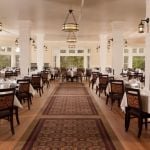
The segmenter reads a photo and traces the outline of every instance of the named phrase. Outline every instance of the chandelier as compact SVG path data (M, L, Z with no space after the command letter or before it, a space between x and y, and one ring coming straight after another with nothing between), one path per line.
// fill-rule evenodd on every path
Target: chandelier
M73 13L73 10L70 9L68 14L67 15L62 28L62 31L69 32L74 32L79 31L79 26L76 21L75 17Z
M71 45L73 44L67 46L69 47L67 48L71 49L76 47L76 45Z
M67 42L70 43L74 43L78 40L77 39L74 32L69 32L67 39Z

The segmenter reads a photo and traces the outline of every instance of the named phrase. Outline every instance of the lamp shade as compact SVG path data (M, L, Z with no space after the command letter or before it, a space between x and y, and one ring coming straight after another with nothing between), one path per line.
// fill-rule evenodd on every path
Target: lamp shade
M139 31L139 33L144 33L144 24L141 22L143 21L141 21L138 27Z
M79 31L79 26L76 21L75 17L73 13L73 10L69 10L68 15L67 15L62 28L62 31L69 32L74 32Z
M74 32L69 32L67 39L67 42L71 43L75 43L77 40L77 39Z

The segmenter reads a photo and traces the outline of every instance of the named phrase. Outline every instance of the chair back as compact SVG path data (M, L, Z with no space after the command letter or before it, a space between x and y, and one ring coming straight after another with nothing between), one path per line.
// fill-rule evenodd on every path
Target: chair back
M40 87L41 77L39 76L32 76L31 81L31 83L33 87L38 86Z
M104 85L107 86L108 82L108 75L103 75L105 74L99 76L99 83L100 85Z
M124 85L123 80L110 80L111 89L111 93L116 94L122 94L123 96L124 92Z
M127 88L126 89L127 101L128 107L134 108L137 109L142 109L140 92L139 89Z
M30 84L30 80L24 79L20 80L17 80L17 82L19 85L19 92L24 93L29 93Z
M13 71L5 71L5 77L7 78L13 76L14 76L14 75Z
M95 81L96 81L97 77L98 77L98 73L96 72L97 73L93 72L92 75L92 80Z
M0 89L0 111L3 110L8 110L6 109L13 110L14 97L15 93L15 88L9 88L7 89Z

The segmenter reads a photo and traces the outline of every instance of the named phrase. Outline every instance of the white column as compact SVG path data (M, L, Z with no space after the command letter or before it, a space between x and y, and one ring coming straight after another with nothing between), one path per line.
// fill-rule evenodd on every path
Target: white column
M43 70L44 62L44 34L37 34L36 42L37 46L37 66L39 71Z
M112 25L112 33L113 39L112 54L112 67L114 70L115 75L120 75L121 72L123 67L123 53L124 45L123 30L123 26L124 26L123 22L117 21L115 22L113 22Z
M150 60L150 51L149 53L150 49L150 33L146 33L145 41L145 87L150 90L150 66L149 68ZM146 0L146 18L150 18L150 0ZM149 28L150 30L150 25ZM142 19L144 19L143 17ZM145 31L146 32L146 28Z
M104 73L105 71L106 66L107 68L107 35L105 34L104 34L100 35L99 39L100 37L100 43L99 41L100 45L99 53L100 57L99 55L100 60L99 58L99 64L101 68L101 72Z
M29 67L30 69L30 49L31 51L30 42L30 32L31 22L28 20L20 20L19 25L20 25L19 28L19 37L20 53L20 64L21 74L23 75L27 75L28 73Z

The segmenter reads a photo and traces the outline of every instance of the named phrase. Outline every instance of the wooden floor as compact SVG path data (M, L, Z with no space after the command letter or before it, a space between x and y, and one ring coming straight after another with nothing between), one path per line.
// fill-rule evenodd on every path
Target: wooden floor
M97 108L102 111L101 112L111 127L113 132L115 133L117 137L120 141L124 148L124 149L129 150L135 150L133 149L140 150L146 150L150 149L150 125L148 130L143 129L142 135L140 139L137 138L137 127L136 120L131 121L131 124L128 132L125 132L124 127L124 115L121 111L117 106L118 105L114 105L112 111L110 108L110 104L106 105L105 102L106 97L102 94L100 98L95 94L95 90L92 90L90 87L89 90L94 98L95 98L95 103L97 104ZM20 140L22 136L23 136L27 129L33 121L33 120L38 118L39 117L42 110L46 105L46 101L49 96L58 83L60 81L53 81L51 84L50 88L48 90L45 86L44 93L41 98L38 94L35 95L33 99L33 103L31 107L31 110L28 110L27 106L24 106L24 109L20 109L19 113L20 117L20 121L21 123L18 127L15 120L14 119L15 127L15 134L16 135L12 136L8 122L4 120L0 120L0 150L6 150L4 149L11 150L19 150L19 148L16 148L16 144L17 144L22 141Z

